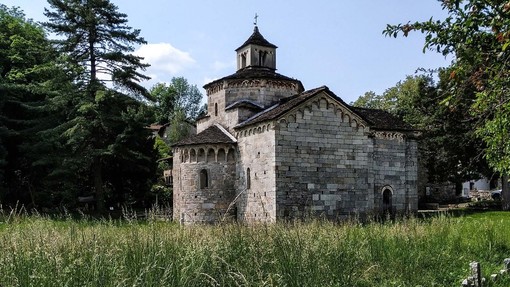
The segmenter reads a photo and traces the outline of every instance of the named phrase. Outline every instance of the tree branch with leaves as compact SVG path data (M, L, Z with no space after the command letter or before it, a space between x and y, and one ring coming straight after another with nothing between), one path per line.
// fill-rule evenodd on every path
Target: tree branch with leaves
M432 18L427 21L392 25L388 25L383 33L388 36L396 37L401 34L406 36L413 31L418 31L425 34L424 50L428 49L447 55L451 55L455 57L450 68L448 95L443 104L454 106L465 98L465 91L469 89L474 93L475 97L469 106L471 115L477 119L476 126L476 136L485 143L485 157L492 168L504 175L509 175L510 169L510 111L508 88L510 84L510 48L510 1L496 0L444 0L440 3L449 15L443 20L436 20ZM507 180L503 180L503 187L504 209L510 209L510 193Z

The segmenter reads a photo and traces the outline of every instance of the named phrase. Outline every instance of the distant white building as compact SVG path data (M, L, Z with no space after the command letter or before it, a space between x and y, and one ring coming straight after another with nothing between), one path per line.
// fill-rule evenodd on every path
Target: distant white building
M490 181L486 178L481 178L483 179L475 180L471 180L463 183L462 196L468 196L470 191L473 190L483 191L487 191L491 189Z

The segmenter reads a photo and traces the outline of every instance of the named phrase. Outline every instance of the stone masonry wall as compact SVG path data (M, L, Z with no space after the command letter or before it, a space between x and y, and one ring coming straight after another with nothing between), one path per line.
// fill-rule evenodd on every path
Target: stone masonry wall
M298 84L282 83L274 83L268 80L247 80L237 84L231 84L234 86L216 91L208 95L208 114L210 117L206 120L200 121L197 127L197 133L201 132L213 124L218 123L226 128L229 132L234 133L233 129L240 121L248 118L255 114L255 112L245 111L239 112L232 110L225 112L225 108L231 104L241 100L250 100L264 107L268 107L276 103L281 99L287 97L297 94L299 90ZM216 115L216 105L218 111Z
M275 152L274 141L275 132L270 124L264 124L257 126L248 128L237 133L238 145L240 156L237 169L238 178L237 187L237 191L240 195L237 202L238 219L249 222L273 222L276 220L275 181ZM248 188L248 168L249 170L250 185Z
M174 220L183 222L184 224L197 223L210 223L217 222L232 215L236 209L232 206L229 210L229 205L233 200L235 193L234 187L235 181L236 154L234 145L216 145L212 146L196 146L185 148L174 148L173 176L174 180L173 191L174 192L173 213ZM201 175L202 170L207 171L207 183L205 187L201 186L201 180L205 179Z
M392 190L391 203L393 211L417 210L417 146L415 141L407 139L401 134L384 132L385 133L376 133L374 140L374 157L373 161L375 206L380 212L383 208L383 197L382 193L386 186Z
M278 102L280 99L292 96L298 93L298 87L296 86L280 84L276 85L262 79L263 80L252 80L251 83L245 80L245 85L241 85L238 87L231 87L226 90L226 100L227 106L242 99L253 101L264 107L269 107Z
M226 117L226 113L224 111L226 106L225 103L225 90L222 89L218 91L209 95L208 96L207 108L208 108L207 114L210 116L206 119L202 120L197 123L197 134L204 130L216 123L218 123L224 127L228 128L231 125L227 125ZM217 113L215 112L217 108Z
M372 141L367 135L368 129L362 125L361 119L350 113L348 109L327 97L323 97L307 104L306 106L280 120L276 133L276 176L277 186L276 195L277 208L276 212L278 218L304 218L308 216L324 216L330 219L336 219L359 213L363 213L373 210L373 191L373 176L370 171L373 150Z
M406 208L410 211L417 211L419 198L418 193L418 187L419 175L418 171L419 167L419 162L418 156L419 152L418 143L416 139L411 139L407 138L407 142L406 143L407 147L406 152L406 182L407 194L408 200Z

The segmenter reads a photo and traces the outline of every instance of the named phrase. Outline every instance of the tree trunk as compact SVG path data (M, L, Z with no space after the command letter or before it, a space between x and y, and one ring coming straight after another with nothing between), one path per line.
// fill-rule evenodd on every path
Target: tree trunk
M103 187L102 170L101 162L99 157L96 157L93 162L92 166L93 172L93 176L94 184L96 195L96 205L97 211L101 213L105 212L105 196Z
M502 193L501 191L502 204L503 210L509 211L510 209L510 188L508 183L509 177L508 175L503 175L502 178Z

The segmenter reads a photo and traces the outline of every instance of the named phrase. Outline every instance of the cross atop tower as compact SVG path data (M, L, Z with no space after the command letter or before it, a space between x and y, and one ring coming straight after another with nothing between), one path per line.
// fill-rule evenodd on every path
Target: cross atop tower
M240 70L246 68L256 68L260 70L260 68L267 69L274 72L276 69L276 50L277 46L267 41L260 33L257 25L258 15L255 13L254 23L254 27L252 35L240 47L236 49L237 55L237 69Z

